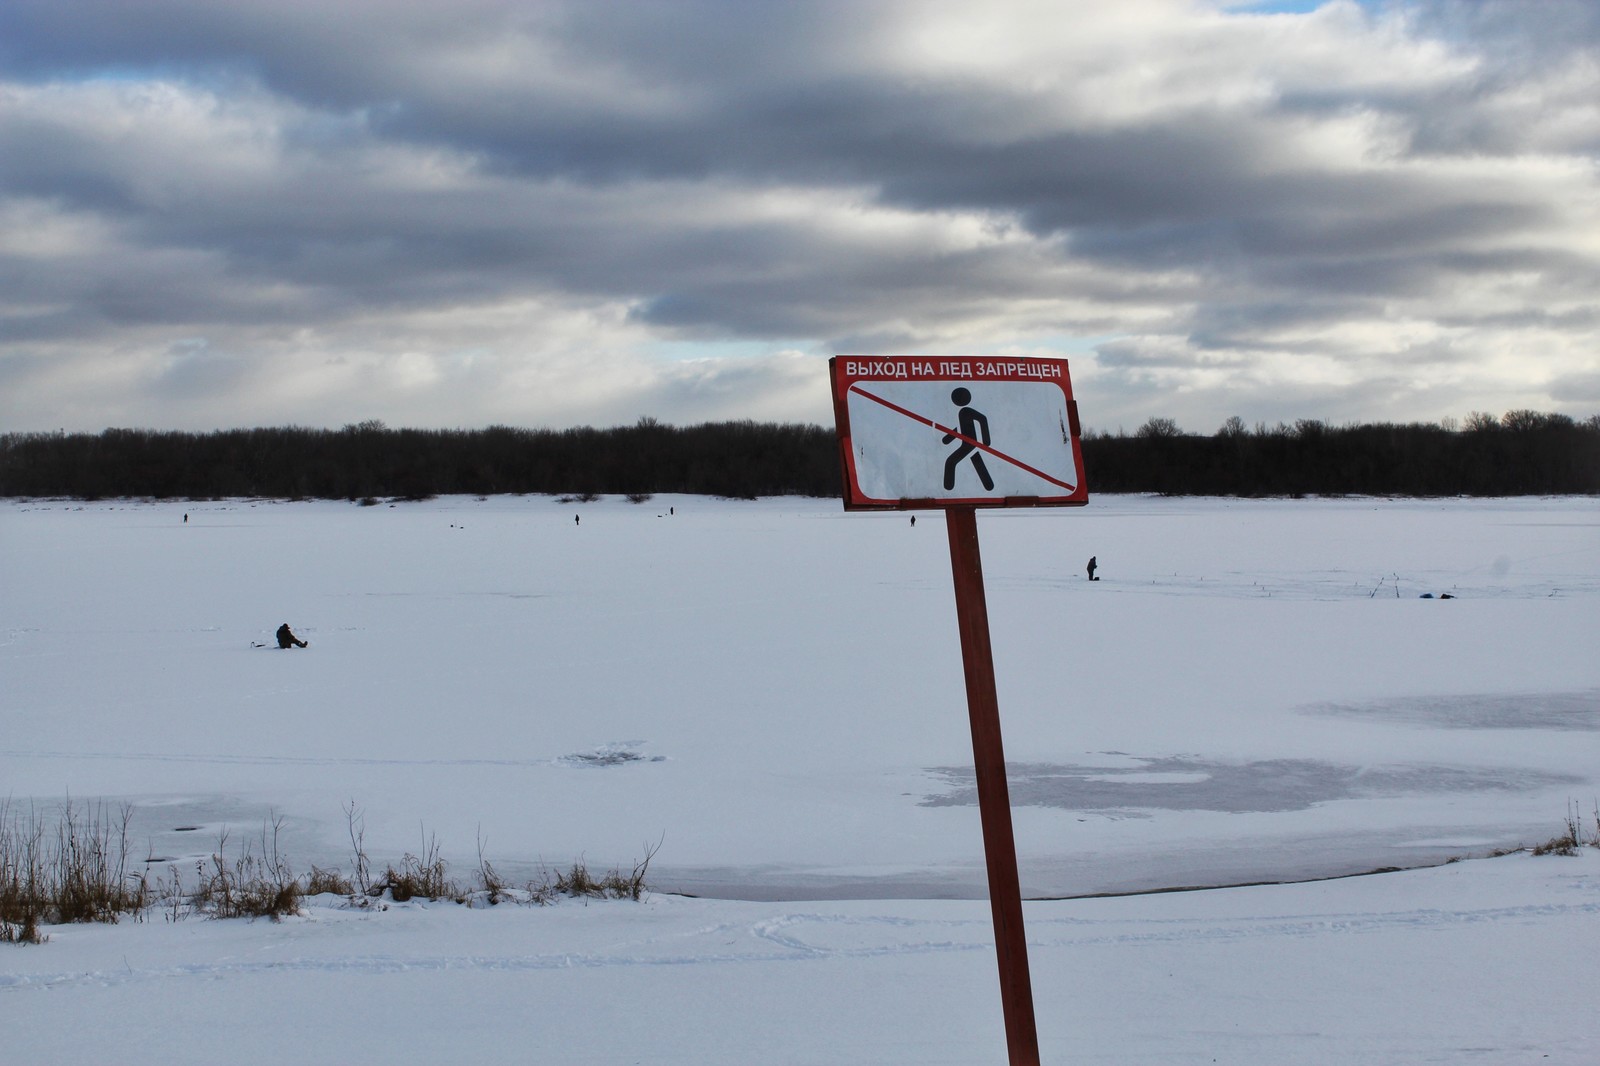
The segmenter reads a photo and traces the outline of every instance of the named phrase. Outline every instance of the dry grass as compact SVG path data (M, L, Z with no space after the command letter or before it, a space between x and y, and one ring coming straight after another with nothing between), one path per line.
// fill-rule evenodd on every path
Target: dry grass
M202 862L196 866L196 886L188 901L196 910L215 918L266 917L276 920L298 913L304 890L281 853L278 844L283 819L275 817L263 825L259 841L260 855L248 842L231 863L225 859L228 830L223 830L209 864Z
M116 922L121 915L141 915L150 902L150 890L145 877L127 872L129 806L111 812L103 804L85 808L67 801L49 825L44 814L30 806L26 813L0 801L0 942L40 943L45 939L40 926L81 922Z
M661 845L659 841L653 845L647 845L644 856L626 875L619 869L614 869L597 878L591 874L584 863L577 861L567 870L548 873L542 881L529 884L527 891L530 902L544 904L552 902L559 897L628 900L639 901L646 891L646 877L650 864Z
M303 894L309 897L326 894L345 896L355 895L356 890L352 881L337 870L325 870L313 865L310 874L306 876L306 883Z
M383 879L370 887L367 894L375 896L387 894L394 902L405 902L415 898L431 900L450 899L465 903L468 893L447 877L448 865L441 856L436 838L430 835L424 838L421 857L408 853L404 855L398 870L392 865L388 866Z
M1580 816L1577 802L1571 801L1565 820L1566 832L1532 848L1531 853L1537 856L1555 855L1562 856L1575 856L1580 848L1585 846L1600 848L1600 801L1597 801L1593 815L1595 829L1591 832L1586 831L1584 821Z
M80 806L70 802L53 811L21 810L0 801L0 943L44 943L48 926L73 922L114 922L127 915L142 920L157 904L173 922L197 914L212 918L282 918L299 913L306 897L333 893L361 906L418 899L495 904L506 900L543 905L560 897L640 900L646 891L645 877L659 842L627 873L617 868L597 877L580 861L517 890L510 887L489 862L480 833L476 874L470 886L453 880L435 837L425 834L419 856L408 853L376 879L370 878L371 863L364 849L364 819L353 801L347 808L355 876L314 866L307 875L296 875L280 847L283 818L275 816L264 822L258 835L245 841L230 858L229 831L222 832L209 859L198 861L188 878L172 866L170 879L152 886L145 874L128 871L131 807Z

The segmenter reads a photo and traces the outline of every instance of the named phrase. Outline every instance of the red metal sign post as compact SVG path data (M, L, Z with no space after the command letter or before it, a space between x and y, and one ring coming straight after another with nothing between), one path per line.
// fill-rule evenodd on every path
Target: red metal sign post
M1040 1061L976 520L977 507L1075 506L1087 503L1078 417L1064 360L1036 359L838 357L830 363L846 510L945 510L1006 1033L1010 1066L1038 1066Z
M1017 866L975 512L970 506L948 509L946 515L957 615L962 651L979 802L1010 1066L1038 1066L1040 1061Z

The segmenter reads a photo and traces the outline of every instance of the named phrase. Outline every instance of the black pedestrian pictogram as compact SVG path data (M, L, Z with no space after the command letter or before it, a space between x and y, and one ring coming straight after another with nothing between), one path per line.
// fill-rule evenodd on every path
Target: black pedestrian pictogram
M970 406L971 394L965 387L958 387L951 392L951 401L959 406L957 428L963 440L958 448L947 457L944 469L944 489L949 491L954 489L957 465L969 457L985 489L992 490L995 485L977 449L977 445L989 446L991 442L988 421L985 415ZM958 438L955 433L946 432L941 442L947 444Z

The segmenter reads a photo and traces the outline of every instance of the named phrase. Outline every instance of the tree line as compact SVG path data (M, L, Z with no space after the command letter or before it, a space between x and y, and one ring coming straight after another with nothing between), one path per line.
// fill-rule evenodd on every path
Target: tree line
M113 428L98 434L11 434L0 437L0 496L27 496L195 498L246 497L361 499L382 497L417 498L447 494L565 493L630 494L664 492L739 497L827 494L838 478L832 431L813 425L732 421L677 428L646 417L630 427L535 429L495 426L479 430L391 429L373 420L335 430L294 427L227 430L202 434Z
M350 499L417 498L449 494L621 494L680 493L745 498L776 495L836 496L840 490L840 467L833 429L808 424L731 421L680 427L645 418L630 426L554 430L497 426L476 430L391 429L373 420L335 430L293 427L187 432L111 428L99 433L16 433L0 435L0 496L200 498L245 497ZM1600 494L1600 415L1579 421L1565 415L1522 410L1495 417L1474 412L1463 423L1359 424L1336 426L1312 420L1250 428L1234 417L1211 435L1186 434L1170 419L1152 418L1132 434L1087 432L1082 443L1090 492L1146 492L1186 495L1531 495Z
M1151 418L1133 434L1093 434L1083 442L1090 491L1248 496L1269 495L1340 495L1483 496L1600 494L1600 414L1580 422L1563 414L1514 409L1499 418L1475 411L1463 423L1359 424L1336 426L1312 419L1247 428L1239 418L1231 418L1211 436L1186 435L1169 419Z

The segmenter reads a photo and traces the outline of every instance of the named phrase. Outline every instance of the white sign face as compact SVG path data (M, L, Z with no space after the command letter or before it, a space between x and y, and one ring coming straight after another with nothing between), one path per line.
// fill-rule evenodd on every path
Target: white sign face
M1073 505L1087 503L1076 414L1065 360L944 359L839 357L832 361L834 397L846 483L845 506L852 509L932 507Z

